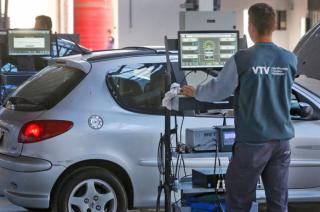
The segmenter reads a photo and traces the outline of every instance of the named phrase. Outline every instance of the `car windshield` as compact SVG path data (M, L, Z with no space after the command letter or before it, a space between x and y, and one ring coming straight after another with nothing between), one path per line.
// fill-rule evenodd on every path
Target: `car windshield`
M320 80L319 80L312 78L307 77L303 75L301 75L294 81L297 83L310 91L316 95L320 97Z
M22 111L38 111L52 108L55 105L63 99L85 76L85 73L77 69L68 67L54 66L48 66L40 72L32 77L24 83L16 90L12 94L8 96L4 103L6 108L11 109Z

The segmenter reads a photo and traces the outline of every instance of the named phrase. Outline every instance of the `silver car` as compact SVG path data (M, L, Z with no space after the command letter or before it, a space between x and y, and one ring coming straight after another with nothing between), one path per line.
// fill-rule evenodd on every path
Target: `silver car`
M161 99L164 93L166 64L164 52L154 49L134 48L71 56L52 60L50 65L24 83L8 97L0 111L0 186L6 197L14 204L31 209L50 209L55 212L124 211L128 208L136 208L155 207L159 180L159 174L157 166L157 151L160 134L164 131L164 120ZM292 141L292 161L290 169L289 190L290 201L320 201L320 78L314 79L311 71L298 78L292 92L293 114L296 136ZM206 127L222 124L223 118L214 111L195 111L197 112L185 114L182 132L183 141L185 128ZM203 167L212 167L212 158L200 158L196 159L185 159L186 168ZM176 53L171 53L173 65L172 79L177 82L192 81L184 76L178 69ZM258 200L264 200L263 187L256 192ZM233 124L232 111L228 111L227 124ZM182 122L182 117L178 116L178 123ZM305 61L300 58L301 67Z

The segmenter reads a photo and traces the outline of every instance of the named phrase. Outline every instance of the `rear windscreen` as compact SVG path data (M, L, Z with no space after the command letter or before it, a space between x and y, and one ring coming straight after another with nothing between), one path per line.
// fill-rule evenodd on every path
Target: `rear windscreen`
M23 84L7 98L4 104L7 108L22 111L33 111L46 110L51 108L59 102L75 88L79 83L86 75L83 71L73 68L68 67L52 66L48 66L39 73L32 77Z

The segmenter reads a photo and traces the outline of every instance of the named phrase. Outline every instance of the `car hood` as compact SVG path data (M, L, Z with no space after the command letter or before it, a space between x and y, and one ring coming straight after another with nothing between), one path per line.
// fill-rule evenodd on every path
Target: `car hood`
M314 78L315 79L320 80L320 62L319 58L320 46L320 23L316 25L305 34L301 39L294 50L294 53L297 55L298 59L298 70L297 74L300 75L304 75L310 78Z

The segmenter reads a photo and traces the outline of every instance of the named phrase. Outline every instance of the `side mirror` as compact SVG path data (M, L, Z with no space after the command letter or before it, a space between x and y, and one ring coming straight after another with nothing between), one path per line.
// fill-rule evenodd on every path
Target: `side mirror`
M312 107L308 103L302 102L297 102L293 104L292 103L291 111L290 109L290 113L294 118L303 119L311 119L314 111Z
M301 111L300 117L303 118L311 118L314 112L313 108L308 103L300 102L299 103Z

